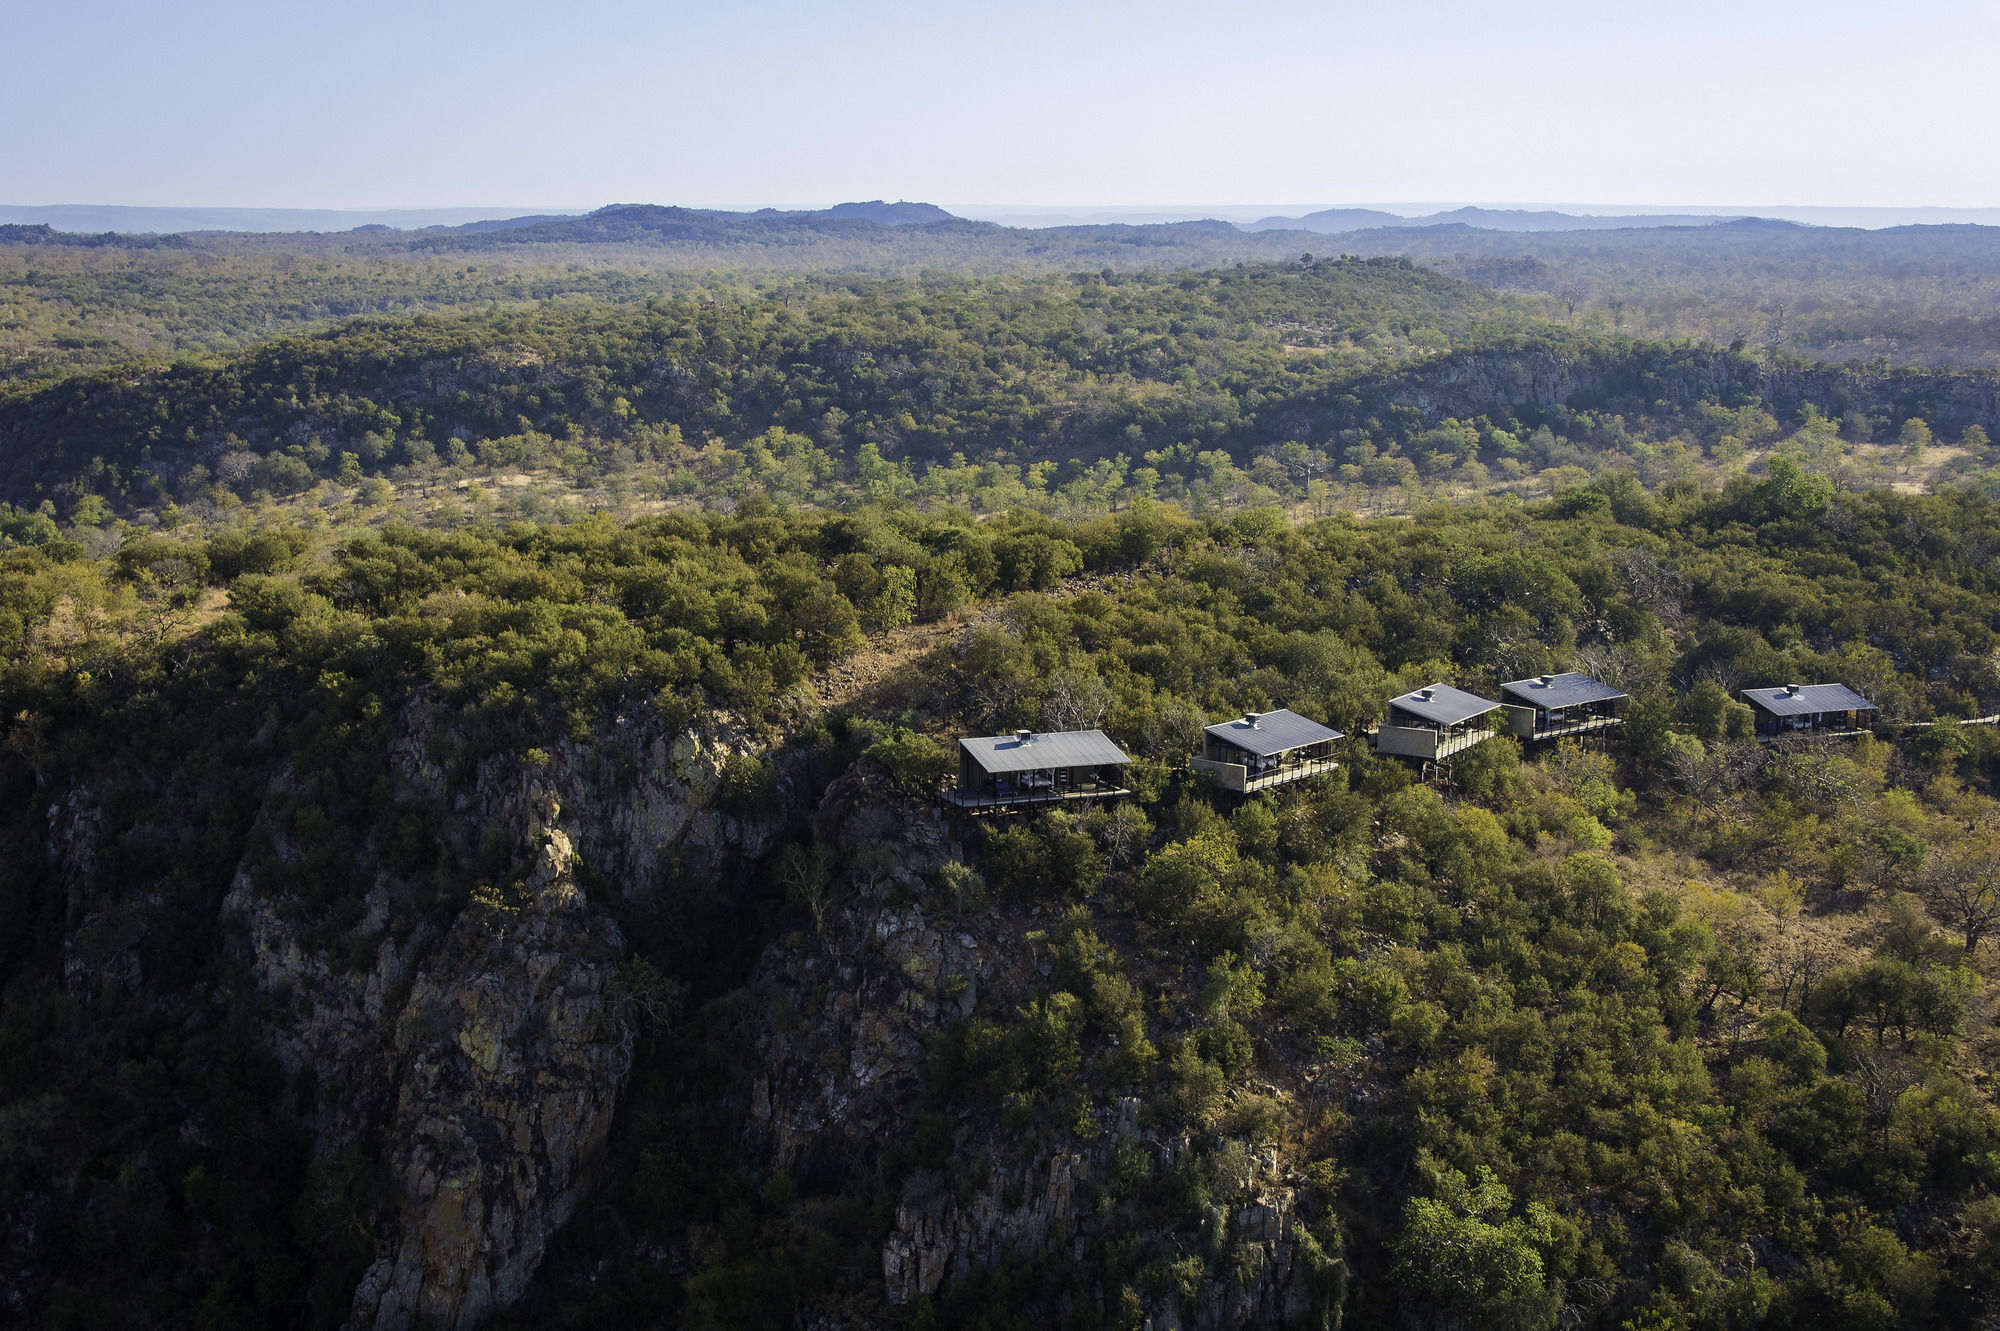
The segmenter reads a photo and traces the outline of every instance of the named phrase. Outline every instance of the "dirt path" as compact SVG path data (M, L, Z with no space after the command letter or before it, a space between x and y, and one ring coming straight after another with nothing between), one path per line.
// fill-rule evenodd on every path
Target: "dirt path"
M997 621L1003 612L1004 599L976 605L944 620L907 626L878 635L870 635L862 648L813 681L813 687L823 709L853 706L867 711L887 705L897 695L899 685L913 682L919 662L937 646L949 642L959 633ZM1054 599L1066 599L1087 590L1101 589L1114 580L1101 575L1080 575L1061 582L1045 594Z
M913 675L921 659L939 645L949 641L968 621L948 620L913 625L870 637L862 648L813 681L819 702L827 710L856 705L866 711L892 691L892 685Z

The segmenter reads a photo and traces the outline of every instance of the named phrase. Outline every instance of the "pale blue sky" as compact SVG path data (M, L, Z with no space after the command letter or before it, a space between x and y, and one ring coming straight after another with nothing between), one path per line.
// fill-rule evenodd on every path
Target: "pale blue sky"
M1683 3L1245 3L667 3L377 2L0 0L7 78L0 82L0 201L377 208L499 203L572 207L618 201L805 206L880 196L955 205L1322 204L1398 200L1536 200L1636 204L2000 205L2000 123L1986 63L2000 46L2000 4L1951 0Z

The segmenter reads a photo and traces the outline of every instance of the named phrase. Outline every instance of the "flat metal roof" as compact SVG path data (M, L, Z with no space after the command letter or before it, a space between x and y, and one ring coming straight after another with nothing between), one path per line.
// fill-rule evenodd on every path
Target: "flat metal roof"
M1101 731L1093 730L1071 732L1033 732L1025 742L1015 735L961 738L961 748L988 773L997 773L1101 765L1123 765L1133 761Z
M1501 691L1534 706L1546 708L1560 708L1627 697L1624 693L1581 672L1565 672L1501 684Z
M1234 746L1260 756L1269 756L1310 745L1343 738L1343 733L1320 724L1287 709L1257 714L1254 726L1247 717L1207 726L1206 733Z
M1440 683L1393 698L1390 705L1439 725L1456 725L1494 710L1501 704Z
M1777 717L1854 710L1878 710L1875 705L1843 684L1796 685L1742 690L1743 697Z

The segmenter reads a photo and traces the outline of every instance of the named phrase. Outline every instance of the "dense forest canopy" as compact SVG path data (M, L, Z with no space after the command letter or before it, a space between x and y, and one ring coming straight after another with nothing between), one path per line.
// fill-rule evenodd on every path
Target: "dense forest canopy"
M1371 226L1334 235L1288 230L1243 231L1220 222L1015 229L954 219L900 226L856 216L722 215L684 209L626 207L516 227L490 224L410 234L377 230L331 235L76 236L39 227L0 227L0 378L44 378L104 364L159 359L249 344L277 332L322 326L359 314L480 309L559 297L639 301L722 273L754 285L807 273L884 276L947 272L963 275L1051 275L1084 269L1159 272L1294 259L1303 252L1411 257L1502 292L1520 294L1549 321L1610 333L1775 347L1814 359L1990 367L2000 363L1991 312L2000 248L1992 227L1910 226L1879 231L1755 224L1537 232L1492 231L1470 226Z
M2000 1116L1993 1104L2000 943L2000 385L1985 366L1986 235L1936 227L1874 236L1750 226L1505 236L1448 228L1331 238L1203 225L1019 232L922 214L739 215L637 208L413 236L73 238L29 227L0 232L0 1279L11 1315L42 1325L399 1325L427 1315L507 1326L1215 1326L1619 1328L1979 1326L2000 1314ZM1629 695L1615 739L1595 746L1482 742L1438 772L1375 756L1366 736L1391 696L1440 680L1474 691L1573 668ZM960 735L1101 728L1133 758L1120 801L953 825L935 800ZM1283 706L1346 732L1337 770L1246 800L1208 786L1187 764L1207 722ZM1759 743L1743 688L1842 682L1877 706L1859 735Z
M452 492L475 478L540 477L596 506L732 498L754 489L804 504L923 495L997 511L1024 504L1079 512L1152 496L1188 502L1406 505L1417 497L1509 486L1530 496L1623 468L1650 486L1722 475L1779 448L1848 486L1891 483L1900 475L1982 474L2000 417L2000 393L1989 374L1820 368L1795 359L1577 333L1541 322L1519 303L1398 259L1323 259L1189 274L1092 273L1050 278L792 279L760 289L722 285L639 303L546 304L505 314L357 321L313 337L282 337L225 358L155 369L98 371L0 394L0 493L19 511L63 521L227 504L256 495Z
M2000 364L2000 322L1992 312L2000 278L2000 228L1972 225L1938 225L1867 230L1745 222L1710 227L1504 233L1467 228L1392 229L1339 236L1341 251L1408 256L1499 290L1532 294L1545 314L1582 326L1646 337L1690 338L1722 345L1742 338L1757 347L1776 346L1812 359L1993 367Z
M2000 1259L2000 1123L1985 1096L1999 736L1933 721L1998 708L2000 507L1979 493L1831 495L1781 473L1758 486L1658 500L1613 483L1530 508L1495 502L1364 524L1251 511L1198 523L1149 504L1079 525L889 508L818 517L752 505L733 515L385 532L330 544L289 528L187 541L148 535L97 564L16 549L3 566L8 839L35 841L49 816L33 790L88 788L107 813L70 904L60 862L6 857L4 1082L14 1257L47 1275L36 1305L54 1325L137 1306L259 1321L308 1299L338 1322L342 1208L368 1207L366 1174L319 1174L250 1032L257 996L228 982L239 944L213 924L238 875L284 897L312 945L365 966L368 936L422 937L522 869L389 775L388 741L419 699L457 718L433 757L446 771L525 761L637 711L728 715L777 746L732 770L714 797L744 818L776 808L778 771L836 773L859 757L921 793L952 734L1095 721L1138 756L1138 799L1122 811L993 826L943 892L962 910L1040 911L1054 969L1026 1009L981 1009L939 1033L918 1145L798 1188L742 1192L745 1161L705 1106L729 1096L763 997L741 989L758 939L809 950L813 917L776 866L816 855L807 799L779 818L796 847L717 883L662 883L677 924L627 917L634 969L705 1007L673 1036L647 1037L633 1106L614 1140L614 1209L578 1232L615 1275L538 1287L521 1317L602 1316L631 1299L690 1324L775 1324L839 1291L910 1171L969 1169L986 1133L1060 1145L1125 1096L1194 1144L1177 1171L1113 1185L1083 1249L938 1294L941 1325L1040 1324L1227 1273L1201 1226L1242 1187L1240 1161L1270 1145L1302 1182L1302 1222L1341 1275L1324 1294L1359 1326L1501 1316L1511 1325L1949 1325L1988 1311ZM1217 807L1177 766L1203 721L1280 703L1358 733L1395 691L1440 677L1473 686L1585 664L1634 695L1624 743L1609 752L1485 745L1441 793L1355 743L1336 777L1273 799ZM1843 678L1883 705L1879 735L1818 752L1745 741L1737 686ZM814 683L874 637L993 604L912 674L900 724L815 706ZM685 1282L664 1287L641 1253L715 1225ZM833 901L867 911L868 867L833 857ZM86 1000L63 989L61 956L127 980ZM363 922L356 880L384 884L386 915Z

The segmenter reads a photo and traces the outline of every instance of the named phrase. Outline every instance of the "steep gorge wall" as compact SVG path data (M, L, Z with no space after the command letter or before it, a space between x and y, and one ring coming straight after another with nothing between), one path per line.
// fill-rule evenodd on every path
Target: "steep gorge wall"
M1028 934L1052 921L1040 908L1005 901L963 910L934 885L939 867L965 853L945 815L893 791L885 773L864 761L829 787L814 829L819 849L838 860L869 846L887 847L884 875L860 886L830 917L823 936L782 939L766 951L759 978L783 992L802 1020L770 1027L761 1039L746 1106L746 1148L762 1173L869 1175L892 1150L915 1139L937 1037L978 1010L1003 1022L1048 986L1049 966ZM949 1167L918 1167L906 1174L881 1251L881 1293L892 1308L943 1294L978 1271L1013 1262L1055 1262L1098 1279L1101 1245L1115 1238L1106 1200L1111 1191L1171 1173L1199 1144L1189 1132L1142 1126L1139 1099L1128 1097L1090 1111L1089 1122L1052 1135L1016 1134L971 1107L958 1111ZM1269 1148L1245 1161L1230 1204L1207 1216L1197 1250L1201 1274L1148 1294L1142 1317L1156 1331L1212 1331L1241 1326L1326 1328L1337 1324L1346 1270L1303 1226L1293 1184Z
M349 1327L390 1331L418 1324L468 1329L520 1296L551 1238L584 1196L631 1064L631 1039L619 1006L618 974L626 946L606 901L593 901L579 883L579 856L588 857L604 890L634 894L655 890L663 857L677 854L712 868L730 856L759 854L774 829L731 818L712 805L726 760L749 747L722 727L678 735L637 719L608 735L557 744L532 768L510 757L487 760L469 789L454 790L428 754L443 717L419 701L408 709L391 758L397 780L439 798L455 815L506 828L529 867L515 891L476 893L439 937L392 934L382 885L370 889L359 934L373 944L372 965L337 964L304 942L285 890L261 892L241 873L224 909L248 928L257 983L269 1001L271 1042L287 1069L318 1087L311 1109L315 1152L324 1161L357 1152L386 1183L373 1256L352 1295Z
M354 1331L480 1326L528 1289L554 1235L587 1200L633 1064L616 897L657 891L670 858L724 872L770 849L779 824L734 818L715 803L726 762L754 747L720 726L677 735L642 717L587 739L555 742L536 763L495 757L457 783L431 759L448 717L419 701L402 715L390 760L397 781L435 797L452 817L506 829L523 872L505 891L478 892L445 924L398 931L383 883L356 883L363 916L337 948L315 933L282 873L239 871L220 923L245 940L270 1046L301 1089L315 1158L328 1171L356 1161L374 1185L362 1256L322 1268ZM863 1190L931 1106L936 1040L976 1011L1004 1022L1050 985L1046 960L1028 934L1051 920L1029 903L948 901L937 886L940 868L966 851L939 808L898 793L884 770L864 759L824 790L786 774L779 804L813 801L812 842L849 876L820 933L794 932L767 945L750 983L784 993L793 1017L760 1028L740 1086L741 1159L758 1174L842 1179ZM1166 1176L1213 1143L1142 1120L1136 1098L1099 1103L1085 1121L1022 1137L982 1107L957 1111L948 1164L895 1165L876 1269L864 1275L879 1313L827 1325L888 1326L911 1304L947 1296L983 1270L1024 1262L1069 1265L1087 1282L1103 1277L1107 1191ZM1241 1155L1238 1180L1193 1238L1194 1273L1146 1290L1144 1314L1158 1330L1198 1331L1246 1324L1325 1327L1336 1320L1344 1266L1323 1250L1299 1215L1296 1182L1267 1149ZM87 870L96 813L87 791L73 791L52 816L53 854ZM80 990L104 982L117 954L99 945L73 979ZM266 801L281 805L288 775L277 773Z

